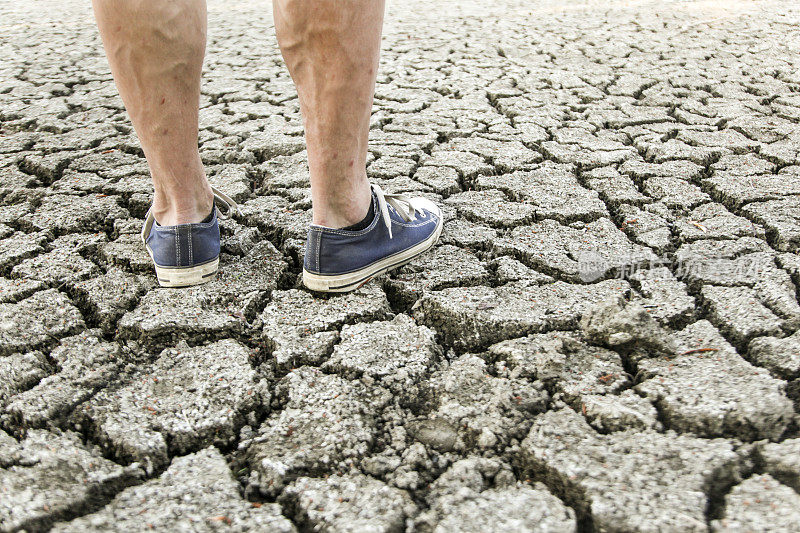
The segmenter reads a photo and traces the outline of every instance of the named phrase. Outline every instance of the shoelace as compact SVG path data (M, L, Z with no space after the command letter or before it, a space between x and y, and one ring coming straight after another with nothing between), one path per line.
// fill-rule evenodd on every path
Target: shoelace
M387 194L376 184L371 184L376 196L383 220L387 227L390 239L392 235L391 221L387 204L394 208L406 222L415 220L416 216L416 210L413 204L412 198L402 194Z
M214 208L217 209L217 205L221 204L224 207L226 214L219 210L217 210L218 216L221 218L229 218L232 214L238 210L238 206L234 200L224 193L213 187L211 188L214 198ZM151 208L147 212L141 234L142 241L146 243L147 238L155 221L151 206Z

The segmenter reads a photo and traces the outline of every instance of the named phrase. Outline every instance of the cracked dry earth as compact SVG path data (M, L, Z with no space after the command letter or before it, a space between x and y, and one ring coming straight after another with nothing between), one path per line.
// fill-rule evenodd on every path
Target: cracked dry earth
M145 160L115 90L87 2L2 1L0 58L0 531L11 531L606 531L797 531L800 520L800 307L796 294L800 277L800 12L793 2L627 2L407 1L389 4L370 138L369 177L387 190L417 192L443 203L446 223L441 244L420 260L351 294L323 298L303 290L298 280L310 207L308 174L296 94L276 48L268 4L251 1L212 1L201 115L200 149L212 183L241 203L241 214L223 224L223 269L218 279L203 288L158 289L137 234L152 194Z

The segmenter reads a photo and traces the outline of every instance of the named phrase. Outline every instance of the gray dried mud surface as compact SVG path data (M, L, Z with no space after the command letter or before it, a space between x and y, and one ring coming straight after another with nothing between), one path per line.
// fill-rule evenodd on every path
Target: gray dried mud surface
M737 2L649 0L595 2L487 0L388 3L369 139L367 176L387 191L423 195L441 204L446 222L439 245L425 255L349 294L326 296L304 290L300 275L311 208L308 165L297 95L276 44L270 6L252 0L210 1L208 46L200 102L199 150L211 182L239 202L240 212L222 223L221 273L210 284L185 290L159 289L138 233L153 196L148 167L108 68L89 4L76 1L0 2L0 374L0 532L146 531L507 532L796 531L800 516L800 146L800 8L788 0Z

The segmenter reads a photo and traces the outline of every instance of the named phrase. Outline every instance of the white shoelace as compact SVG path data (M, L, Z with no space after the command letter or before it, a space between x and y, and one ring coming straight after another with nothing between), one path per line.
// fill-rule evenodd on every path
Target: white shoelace
M378 206L389 233L389 237L392 238L391 218L390 218L388 206L393 207L407 223L408 222L416 219L416 210L413 204L412 198L402 194L387 194L376 184L371 184L376 196L378 202Z
M229 218L232 214L238 210L238 206L234 200L224 193L213 187L211 187L215 203L214 207L217 211L219 218ZM141 234L142 241L146 243L148 237L155 220L151 207L147 212ZM224 213L217 208L218 203L224 207L226 213Z

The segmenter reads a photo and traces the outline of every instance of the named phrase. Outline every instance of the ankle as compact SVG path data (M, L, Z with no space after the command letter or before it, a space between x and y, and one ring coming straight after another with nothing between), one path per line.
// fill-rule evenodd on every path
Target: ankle
M160 225L167 226L201 222L208 217L212 210L214 202L210 187L206 187L208 191L202 191L195 195L189 196L183 195L179 198L171 198L161 195L156 195L152 208L153 214L156 220Z
M329 198L324 202L315 202L313 206L313 222L314 224L336 229L348 227L359 223L367 216L372 200L371 190L368 189L366 195L362 194L348 196L340 199L335 199Z

